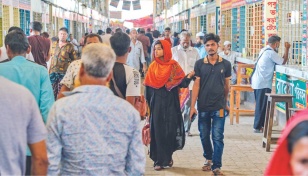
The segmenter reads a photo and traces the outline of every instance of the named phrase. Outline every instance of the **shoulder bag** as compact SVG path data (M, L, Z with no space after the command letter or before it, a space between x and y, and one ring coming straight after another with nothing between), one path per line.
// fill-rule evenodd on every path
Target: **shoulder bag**
M259 56L256 63L255 62L255 67L253 69L252 73L249 78L250 84L251 82L252 76L254 75L256 68L257 64L261 57L264 53L264 52L268 50L273 50L269 48L268 48L264 50Z
M136 99L135 100L134 105L133 105L135 108L139 113L142 119L147 116L147 103L145 99L144 95L142 95ZM125 98L119 89L114 79L114 77L112 77L113 85L114 83L114 88L119 97L123 98L124 100Z

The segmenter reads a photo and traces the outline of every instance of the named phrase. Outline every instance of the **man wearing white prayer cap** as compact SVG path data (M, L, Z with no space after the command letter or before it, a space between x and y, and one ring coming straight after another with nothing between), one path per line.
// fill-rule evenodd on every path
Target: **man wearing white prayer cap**
M236 84L236 71L237 69L235 64L236 58L237 57L241 57L241 53L233 51L231 51L231 42L229 41L225 41L224 44L223 51L219 53L219 56L231 62L232 70L231 80L231 84Z
M231 42L229 41L225 41L224 44L224 46L230 45L231 48Z
M200 57L200 59L202 59L207 55L204 44L203 45L204 33L202 32L200 32L196 34L196 43L194 47L195 48L197 49Z

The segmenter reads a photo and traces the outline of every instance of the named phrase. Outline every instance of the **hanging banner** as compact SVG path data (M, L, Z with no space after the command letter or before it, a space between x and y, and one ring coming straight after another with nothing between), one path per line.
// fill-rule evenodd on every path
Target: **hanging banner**
M277 34L276 21L277 18L276 17L277 12L276 8L277 4L277 0L265 0L264 3L264 17L265 35L265 41L268 41L268 38L272 36Z
M117 19L122 19L122 11L110 11L110 18Z
M131 1L123 0L123 3L122 10L130 10L131 6Z
M120 0L111 0L110 5L111 6L115 7L116 8L117 8Z
M136 0L138 1L133 1L133 10L140 10L141 9L140 0Z

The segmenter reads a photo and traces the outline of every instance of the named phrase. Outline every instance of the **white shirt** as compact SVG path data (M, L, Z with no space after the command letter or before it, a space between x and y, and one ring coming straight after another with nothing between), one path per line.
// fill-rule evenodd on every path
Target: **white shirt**
M196 61L199 60L199 55L198 50L190 46L186 49L186 52L184 49L181 45L177 45L179 46L176 46L171 49L172 53L173 59L177 61L182 68L185 73L185 74L189 74L190 72L194 70L194 66ZM192 90L192 85L193 87L192 81L189 86L189 89Z
M110 39L112 35L110 34L106 34L102 36L103 43L109 45L110 47Z
M0 57L0 62L4 60L8 59L7 51L5 47L6 46L2 46L0 49L1 50ZM28 54L26 54L26 59L34 62L34 58L31 52Z
M103 40L103 36L105 35L99 35L102 40Z
M78 49L77 45L78 47L79 45L76 39L73 39L70 43L74 46L74 50L77 51Z
M261 50L259 54L259 58L260 56L258 63L257 63L255 71L252 77L251 83L251 87L254 89L262 89L267 88L272 89L272 87L273 75L275 67L276 64L280 65L283 63L284 59L277 54L270 46L267 46ZM272 49L270 50L266 50L267 48ZM260 57L261 53L263 55Z
M129 96L141 96L141 87L140 89L141 83L141 79L139 71L138 71L131 67L124 64L125 73L126 77L126 86L127 84L126 93L126 97Z
M230 52L227 56L224 51L223 51L219 53L219 56L229 61L230 62L232 67L233 67L235 63L236 57L241 57L241 53L233 51L230 51Z
M143 63L147 62L145 60L145 58L143 48L143 46L141 42L137 40L135 44L131 41L130 45L131 49L130 53L128 55L127 62L126 64L130 66L139 71L140 69L140 62Z

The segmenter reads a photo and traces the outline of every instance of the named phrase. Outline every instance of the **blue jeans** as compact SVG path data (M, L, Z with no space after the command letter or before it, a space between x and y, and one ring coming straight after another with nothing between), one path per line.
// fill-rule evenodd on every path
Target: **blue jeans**
M208 111L204 112L199 112L198 117L199 117L198 122L198 127L200 134L201 141L203 148L203 152L204 150L203 156L208 160L212 160L213 164L212 166L212 170L219 168L222 166L222 157L224 145L223 138L224 140L224 136L225 114L227 113L224 113L224 117L219 117L219 111ZM212 133L212 140L210 137ZM213 148L212 146L212 142L213 140ZM214 146L214 151L213 149Z

